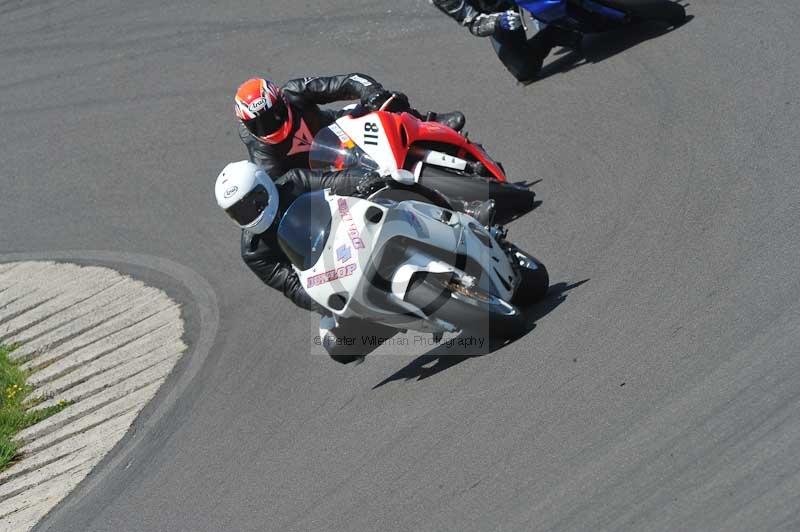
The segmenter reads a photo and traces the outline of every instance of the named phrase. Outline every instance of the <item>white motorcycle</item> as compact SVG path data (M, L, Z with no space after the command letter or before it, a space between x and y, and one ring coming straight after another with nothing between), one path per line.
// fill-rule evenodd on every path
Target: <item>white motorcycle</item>
M419 193L411 184L417 179L408 171L396 168L393 173L402 184L380 190L366 199L333 195L328 190L308 193L297 199L282 216L278 231L278 242L291 261L305 289L312 298L337 318L358 318L398 329L432 333L438 342L445 332L461 331L488 337L514 337L525 331L525 318L517 305L526 305L544 298L550 283L544 264L507 241L505 230L498 226L486 228L468 215L450 209L446 203ZM380 168L342 128L335 124L317 134L311 154L312 160L329 159L335 152L342 161L368 166Z

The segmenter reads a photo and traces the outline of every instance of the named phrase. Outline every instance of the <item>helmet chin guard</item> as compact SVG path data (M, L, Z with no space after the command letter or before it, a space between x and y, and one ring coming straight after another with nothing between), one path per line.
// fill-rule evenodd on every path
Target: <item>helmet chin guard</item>
M282 127L274 133L258 138L267 144L279 144L285 141L289 136L292 130L293 122L293 114L291 106L286 102L285 104L287 117Z
M277 188L270 177L261 169L250 161L243 160L237 162L229 163L222 171L217 178L215 186L215 195L217 203L241 228L259 234L268 230L274 222L278 212L279 196Z

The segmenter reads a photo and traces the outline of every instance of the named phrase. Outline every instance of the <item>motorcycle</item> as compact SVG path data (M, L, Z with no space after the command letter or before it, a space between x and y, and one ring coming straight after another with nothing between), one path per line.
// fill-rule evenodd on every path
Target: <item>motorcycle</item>
M347 109L350 113L339 118L333 125L320 131L314 141L316 147L314 156L310 158L311 168L323 170L338 170L359 166L387 175L401 169L410 171L419 183L437 190L449 198L467 201L493 199L496 205L497 223L503 224L533 209L535 193L526 186L509 182L502 165L490 157L481 144L473 142L467 137L438 122L420 120L408 113L397 113L384 111L392 105L391 98L377 111L370 112L360 107Z
M514 0L513 3L520 9L521 15L527 10L540 28L544 25L552 25L585 33L597 33L643 21L660 21L676 26L686 21L685 7L670 0Z
M303 194L287 209L278 227L278 243L289 258L303 286L311 298L331 313L338 322L343 318L357 318L403 331L411 330L429 333L439 342L445 332L463 331L489 338L517 336L525 331L525 320L518 306L538 301L546 294L549 283L547 270L542 263L505 240L505 235L497 226L487 229L468 216L439 205L411 199L399 201L380 195L364 199L334 195L325 190ZM354 360L352 356L332 355L335 360L346 363Z
M290 259L302 285L313 300L330 312L338 322L343 318L357 318L402 331L412 330L433 334L435 342L441 341L445 332L463 331L489 338L517 336L525 331L525 319L518 306L540 300L547 292L549 281L547 270L542 263L507 241L505 231L500 226L484 227L468 215L451 210L444 205L416 199L401 199L390 192L408 191L414 187L388 187L365 199L333 195L327 190L306 193L293 202L281 219L277 233L279 245ZM334 128L334 135L322 134L323 140L334 141L337 147L347 146L348 156L368 162L350 138ZM348 363L360 357L330 354L337 362ZM329 153L317 135L315 146L318 152Z

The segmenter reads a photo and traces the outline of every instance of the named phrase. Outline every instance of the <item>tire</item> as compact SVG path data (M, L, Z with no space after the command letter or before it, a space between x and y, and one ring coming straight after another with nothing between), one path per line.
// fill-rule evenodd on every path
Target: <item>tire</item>
M361 360L373 351L385 341L397 334L398 329L378 323L371 322L357 318L341 318L334 330L330 330L321 338L323 347L331 359L341 364L350 364ZM365 338L376 338L372 341L363 340ZM347 339L350 341L342 342L338 341Z
M523 306L529 305L542 300L546 295L549 288L549 275L545 266L538 260L524 252L518 250L517 252L525 257L535 268L529 266L525 264L520 264L520 268L521 282L512 299L512 303Z
M347 364L355 362L363 358L363 356L353 355L329 355L331 359L341 364Z
M686 18L685 8L681 5L671 0L599 0L602 4L628 13L638 20L657 20L667 22L672 25L678 25L684 22Z
M495 223L503 225L520 216L533 210L535 203L535 195L533 191L517 185L479 177L459 175L433 166L424 167L420 183L438 191L448 198L464 201L486 200L491 199L495 200L496 208Z
M684 6L677 4L671 4L671 12L665 20L674 26L679 26L687 21L687 17Z
M673 26L678 26L686 21L686 17L685 8L681 5L671 1L666 0L662 0L658 6L653 6L649 14L650 16L645 20L656 20L665 22Z
M435 317L447 322L470 334L484 335L493 338L509 338L521 336L527 329L525 318L521 311L514 305L476 288L468 289L452 283L450 275L434 274L421 274L412 279L404 300L418 307L428 316Z

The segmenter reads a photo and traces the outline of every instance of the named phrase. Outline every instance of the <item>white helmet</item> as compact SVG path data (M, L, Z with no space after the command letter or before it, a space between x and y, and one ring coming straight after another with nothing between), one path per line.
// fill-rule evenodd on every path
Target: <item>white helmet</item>
M218 205L242 228L257 234L267 231L274 221L278 212L279 198L278 190L269 176L261 169L251 162L244 160L242 161L229 163L222 171L217 178L215 188L215 194Z

